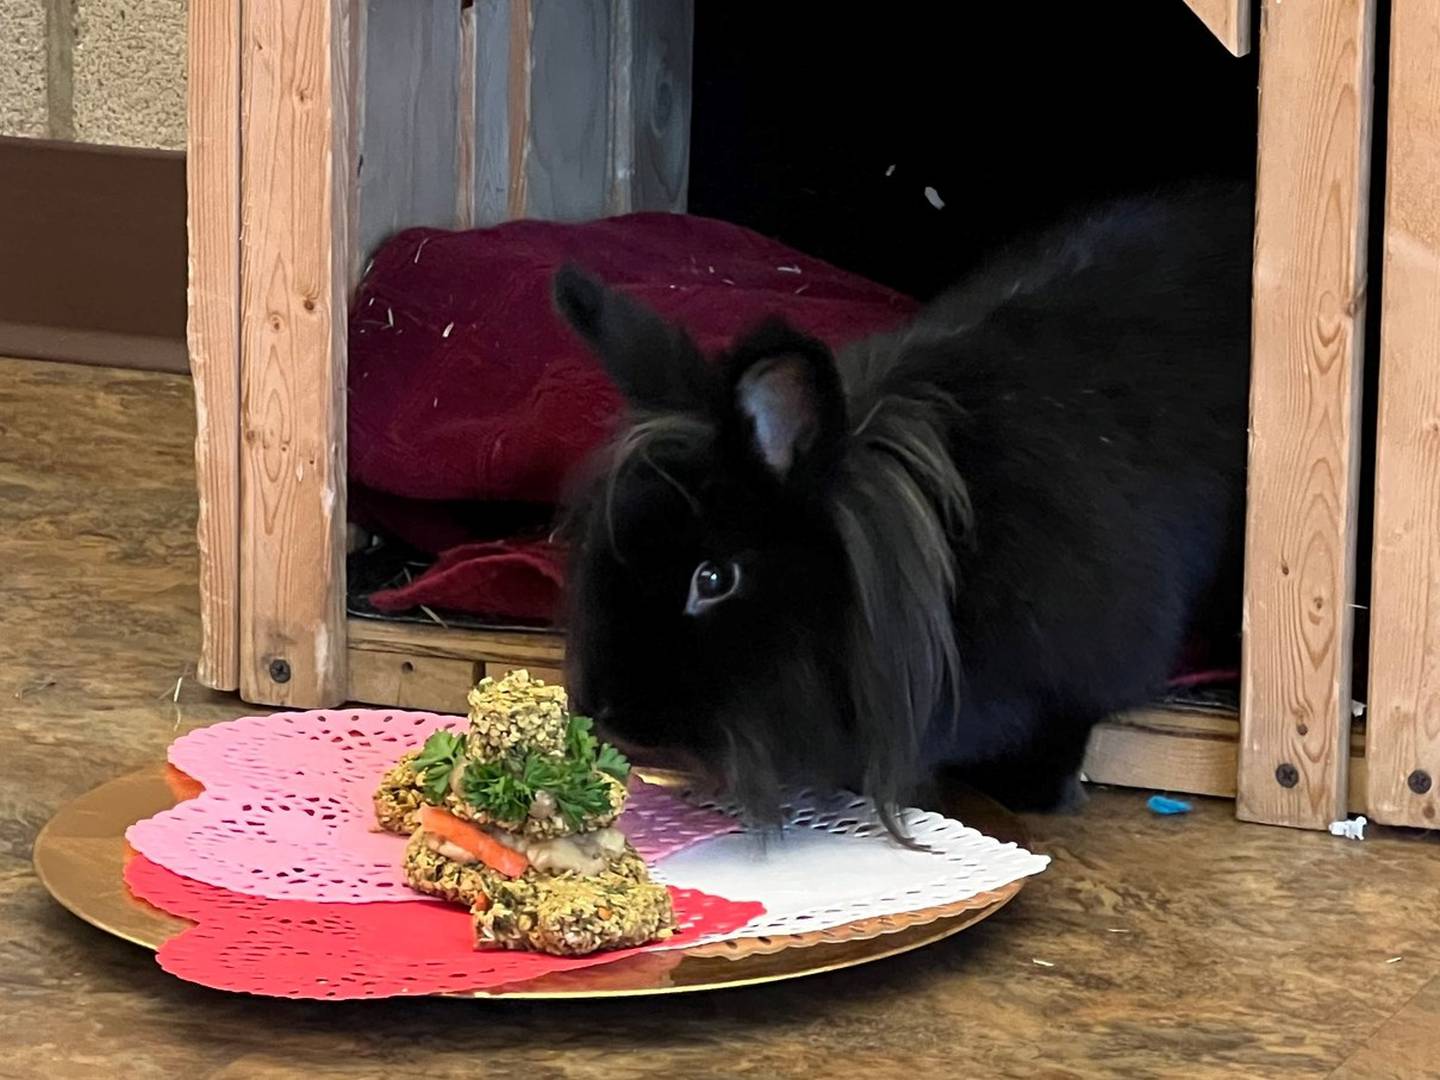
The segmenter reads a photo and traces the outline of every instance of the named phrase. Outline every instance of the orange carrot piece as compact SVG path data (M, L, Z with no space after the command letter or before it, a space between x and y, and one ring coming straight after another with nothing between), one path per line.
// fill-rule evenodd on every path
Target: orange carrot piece
M515 878L522 876L530 864L526 856L500 843L473 823L464 820L439 807L426 805L420 810L420 823L423 830L466 851L494 870L508 877Z

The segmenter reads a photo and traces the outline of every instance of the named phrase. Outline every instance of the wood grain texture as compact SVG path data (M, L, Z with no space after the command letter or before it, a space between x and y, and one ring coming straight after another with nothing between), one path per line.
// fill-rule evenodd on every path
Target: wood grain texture
M1321 829L1345 814L1350 724L1354 577L1359 446L1375 0L1317 0L1311 3L1268 3L1262 24L1248 508L1243 629L1240 773L1237 812L1245 820Z
M244 94L242 276L241 694L250 702L333 707L345 696L344 565L346 301L349 272L349 73L348 6L346 0L246 0L244 8Z
M348 625L349 649L397 654L403 657L428 657L511 663L517 666L532 665L558 667L564 663L564 640L559 634L460 630L404 623L391 623L378 620L351 618Z
M1097 725L1092 733L1083 766L1084 774L1094 783L1126 787L1228 798L1236 797L1239 725L1236 718L1210 712L1155 708L1138 710ZM1351 741L1347 799L1350 812L1367 812L1367 773L1363 739L1357 736Z
M1327 1076L1349 1059L1352 1076L1421 1079L1440 1054L1430 985L1440 974L1440 864L1433 840L1379 827L1363 843L1236 823L1229 802L1200 799L1183 819L1153 816L1135 791L1097 791L1077 815L1026 817L1038 849L1055 860L1003 913L951 941L863 968L723 994L583 1003L402 1001L316 1004L207 992L166 975L146 952L85 925L50 900L31 868L35 834L60 805L119 774L159 761L176 734L255 711L233 696L203 690L188 676L175 703L175 683L199 644L191 385L182 376L0 360L0 677L0 943L5 965L3 1074L8 1077L180 1077L330 1080L406 1076L458 1080L487 1076L576 1080L906 1078L1147 1078L1276 1080Z
M687 207L694 22L694 0L620 0L631 8L630 25L632 40L629 108L624 113L631 143L628 172L615 171L614 184L626 190L628 208L682 212Z
M607 0L530 0L532 10L528 134L525 158L525 214L562 221L579 221L604 216L610 175L611 3Z
M472 180L472 225L479 226L495 225L510 216L510 116L512 101L510 54L512 35L512 0L477 0L469 12L474 21L474 104L472 141L474 153Z
M1251 0L1186 0L1187 5L1214 35L1235 56L1245 56L1251 49Z
M1181 793L1233 798L1236 790L1237 740L1219 735L1183 734L1126 723L1104 722L1093 730L1082 769L1087 777L1095 783Z
M356 238L360 237L361 189L361 170L364 152L364 121L369 0L345 0L346 8L348 53L348 97L346 135L350 152L347 180L347 223L349 242L349 283L353 291L369 268L370 257Z
M608 100L609 113L610 163L606 194L606 211L610 216L630 213L634 207L633 194L634 183L635 127L636 40L634 27L636 0L612 0L611 8L609 57L610 81Z
M531 121L533 64L532 41L534 22L533 0L507 0L508 20L506 107L505 139L506 143L507 215L512 218L527 217L528 201L528 165Z
M363 258L368 259L381 242L400 229L415 226L453 227L456 220L461 33L459 0L367 0L358 246Z
M1440 582L1440 6L1421 0L1395 0L1392 9L1389 120L1377 447L1369 683L1368 756L1371 760L1371 812L1378 821L1435 829L1440 823ZM1418 769L1431 779L1427 790L1415 791L1406 781Z
M470 660L427 657L409 657L396 653L351 649L348 668L348 700L356 702L463 715L467 710L467 693L484 672L484 662Z
M694 0L477 0L474 6L474 94L473 163L461 167L472 175L472 222L481 226L520 216L574 221L638 210L684 210L687 192Z
M199 493L198 536L201 637L196 677L212 688L230 690L239 686L240 358L240 0L211 0L190 5L188 16L187 230L188 234L187 340L196 406L195 466Z
M476 6L472 3L459 9L459 43L457 63L457 109L455 117L456 160L455 177L455 228L468 229L475 225L477 124L476 115L478 91L477 25Z
M1410 1080L1435 1074L1440 1056L1440 976L1431 980L1397 1013L1386 1021L1362 1047L1326 1080ZM1407 962L1403 956L1397 963Z
M563 638L554 633L476 632L352 618L349 624L349 699L377 705L391 705L457 713L466 712L466 694L478 679L523 667L547 681L562 682Z
M510 136L511 80L510 61L512 0L478 0L469 11L474 20L474 104L472 141L474 152L472 179L472 224L477 227L495 224L507 219L510 212Z

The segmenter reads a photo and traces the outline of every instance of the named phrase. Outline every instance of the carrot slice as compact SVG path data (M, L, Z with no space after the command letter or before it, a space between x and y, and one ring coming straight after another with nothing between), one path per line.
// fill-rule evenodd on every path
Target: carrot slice
M512 878L522 876L530 864L526 856L506 846L487 834L478 826L462 819L439 807L426 805L420 810L420 823L423 830L466 851L497 872Z

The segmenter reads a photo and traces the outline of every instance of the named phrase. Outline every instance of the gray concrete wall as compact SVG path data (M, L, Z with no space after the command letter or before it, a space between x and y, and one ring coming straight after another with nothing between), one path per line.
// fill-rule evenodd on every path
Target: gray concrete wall
M0 0L0 135L42 136L48 134L46 20L46 0Z
M183 149L185 136L186 0L0 0L0 135L38 136L120 146Z

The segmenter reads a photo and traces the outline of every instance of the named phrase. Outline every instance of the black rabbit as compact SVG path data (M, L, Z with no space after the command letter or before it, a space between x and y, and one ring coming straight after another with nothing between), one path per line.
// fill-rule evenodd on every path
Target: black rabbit
M631 406L629 423L580 488L571 522L570 684L574 699L617 742L701 768L761 816L774 809L783 784L857 786L886 805L908 798L940 766L952 767L1014 807L1051 808L1072 797L1089 730L1109 714L1148 702L1165 685L1195 619L1215 610L1237 631L1247 423L1252 201L1239 186L1123 200L999 258L928 307L906 329L851 345L838 353L774 320L709 364L683 331L570 267L556 276L557 307L600 357Z

